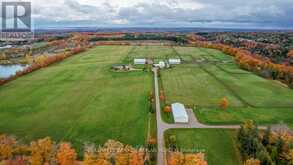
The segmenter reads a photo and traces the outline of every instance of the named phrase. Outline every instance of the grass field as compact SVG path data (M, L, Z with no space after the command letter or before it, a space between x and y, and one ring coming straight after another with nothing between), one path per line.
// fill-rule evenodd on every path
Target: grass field
M170 104L179 101L191 107L194 105L205 106L216 106L222 98L226 96L230 101L232 106L244 106L237 98L215 79L199 67L190 65L182 65L184 66L179 66L173 69L162 71L162 78L163 86L165 93L167 97L167 103Z
M278 82L262 78L254 74L241 69L234 63L231 57L216 50L200 48L182 47L175 47L182 58L193 58L188 64L181 65L171 69L165 70L161 72L161 79L166 96L168 105L175 102L181 102L190 107L195 109L195 112L201 122L209 124L238 124L248 119L252 119L261 124L271 124L282 123L293 124L293 90ZM228 98L230 108L226 111L219 110L218 106L220 101L224 97ZM170 122L170 120L165 121Z
M127 144L136 145L144 145L146 140L148 124L148 99L152 86L152 73L145 72L115 73L110 70L111 64L124 63L131 63L134 58L142 58L147 57L162 60L175 57L183 60L184 64L165 70L161 71L160 83L166 95L166 103L181 102L192 108L201 122L209 124L238 124L248 119L253 119L259 124L287 123L293 129L293 91L278 82L267 80L241 69L234 63L232 58L218 51L210 49L183 47L143 46L106 46L104 47L97 47L59 63L27 75L0 87L0 133L13 134L27 141L47 136L51 136L55 141L71 141L79 150L86 141L102 145L107 139L115 139ZM227 165L239 162L239 158L235 149L234 140L235 132L226 130L196 130L171 130L167 133L176 134L179 146L183 148L188 147L202 148L207 151L209 164L216 164L220 161L227 162ZM218 105L223 96L229 99L229 107L227 111L219 110ZM150 135L156 136L155 116L151 114ZM171 116L163 113L163 119L170 123L174 122Z
M190 153L191 151L194 152L204 151L206 154L206 158L209 165L217 165L221 164L230 165L240 165L241 161L240 154L237 148L235 138L236 140L236 132L231 130L204 129L175 129L169 130L165 133L165 140L170 135L176 135L177 145L183 153L185 151Z
M158 62L161 60L166 60L169 58L180 58L177 53L177 52L174 48L165 46L134 46L128 55L127 58L125 58L124 62L128 63L132 63L134 58L147 58L154 59L154 62Z
M293 125L292 108L253 108L247 107L249 108L228 108L228 110L224 111L220 109L216 108L198 108L194 110L195 113L199 120L203 123L215 125L222 124L238 124L243 123L243 122L248 120L252 120L256 121L257 124L262 125L277 124L279 123L284 124L284 123L288 124L292 126Z
M127 144L136 145L141 145L145 144L147 131L148 113L149 107L147 99L152 85L152 77L151 73L142 72L120 73L115 73L110 70L111 65L122 61L128 54L132 47L115 47L107 46L105 47L98 47L70 58L62 62L40 70L20 78L5 85L0 87L0 132L16 135L18 137L28 140L50 136L55 140L59 141L64 140L73 142L76 147L80 148L84 142L90 142L98 144L102 144L108 139L115 139Z

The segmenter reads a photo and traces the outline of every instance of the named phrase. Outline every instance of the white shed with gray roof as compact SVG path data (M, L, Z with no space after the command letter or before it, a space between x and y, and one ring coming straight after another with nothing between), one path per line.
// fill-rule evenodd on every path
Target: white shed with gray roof
M172 109L173 117L174 117L175 123L187 123L189 122L189 118L186 110L184 105L180 103L175 103L171 105Z
M137 65L142 65L146 64L147 60L145 59L134 59L134 64Z

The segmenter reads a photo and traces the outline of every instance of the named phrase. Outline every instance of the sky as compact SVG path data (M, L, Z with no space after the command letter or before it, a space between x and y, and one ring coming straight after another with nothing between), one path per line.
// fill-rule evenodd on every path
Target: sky
M33 17L34 23L36 28L49 27L198 27L221 28L261 28L265 29L276 28L290 29L293 28L293 0L31 0L33 7Z

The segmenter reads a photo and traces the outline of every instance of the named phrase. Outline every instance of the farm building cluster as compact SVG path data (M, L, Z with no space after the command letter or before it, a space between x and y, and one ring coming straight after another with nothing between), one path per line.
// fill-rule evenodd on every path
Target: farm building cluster
M139 65L152 64L154 68L155 67L162 69L164 68L168 68L172 65L178 65L182 63L181 60L182 59L175 59L161 60L157 63L155 63L151 60L149 60L144 58L140 58L142 59L134 59L134 65Z

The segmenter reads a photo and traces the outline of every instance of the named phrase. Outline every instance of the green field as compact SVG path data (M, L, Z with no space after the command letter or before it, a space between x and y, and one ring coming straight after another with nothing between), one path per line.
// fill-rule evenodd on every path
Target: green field
M186 153L195 152L202 152L206 153L206 158L209 165L217 165L221 164L230 165L241 165L241 160L239 152L236 146L236 132L231 130L203 129L175 129L171 130L168 130L165 134L166 143L169 135L176 135L176 143L178 148L183 152L188 152ZM168 146L168 143L165 145Z
M293 91L279 82L264 79L254 74L238 68L231 57L215 50L202 48L151 46L101 46L70 58L64 61L22 77L5 85L0 87L0 133L12 134L27 141L49 136L58 141L70 141L80 150L85 142L90 142L102 145L108 139L118 140L124 143L134 145L145 145L148 125L150 129L150 136L156 137L156 125L155 114L148 120L149 112L148 96L152 88L152 73L140 71L125 73L117 73L110 70L112 64L123 63L132 63L133 58L152 58L156 61L171 58L181 58L185 64L161 71L160 84L166 94L166 103L181 102L192 108L201 122L209 124L238 124L249 119L253 119L259 124L266 124L285 123L293 129ZM235 132L226 130L171 130L167 133L176 134L178 145L182 148L196 148L206 150L209 164L216 164L220 161L228 164L234 164L240 162L234 143ZM229 99L229 107L227 111L219 110L218 105L223 96ZM166 115L163 111L163 119L170 123L174 122L171 115Z
M25 140L31 140L44 137L49 136L58 141L63 140L73 142L76 147L80 148L84 142L90 142L98 144L102 144L108 139L115 139L127 144L136 145L144 145L146 140L149 104L148 106L148 95L151 90L152 84L152 77L151 73L143 72L119 73L115 73L110 70L111 65L122 61L126 58L132 47L116 47L107 46L105 47L97 47L59 63L22 77L5 85L0 87L0 132L14 135Z
M175 48L182 58L188 57L193 59L187 64L181 65L161 72L161 79L166 96L168 105L175 102L181 102L193 109L201 122L211 124L238 124L246 120L251 119L256 121L260 124L271 124L282 123L293 124L293 90L287 87L279 82L265 79L254 74L241 69L235 64L230 56L226 55L219 51L210 49L185 47ZM220 110L218 107L220 100L226 96L229 101L229 109L226 111ZM170 120L165 120L169 122Z
M125 58L124 62L128 63L132 63L134 58L145 58L154 59L154 62L158 62L161 60L166 60L169 58L180 58L177 53L177 52L173 47L161 46L133 46L132 49L128 55L127 58Z

